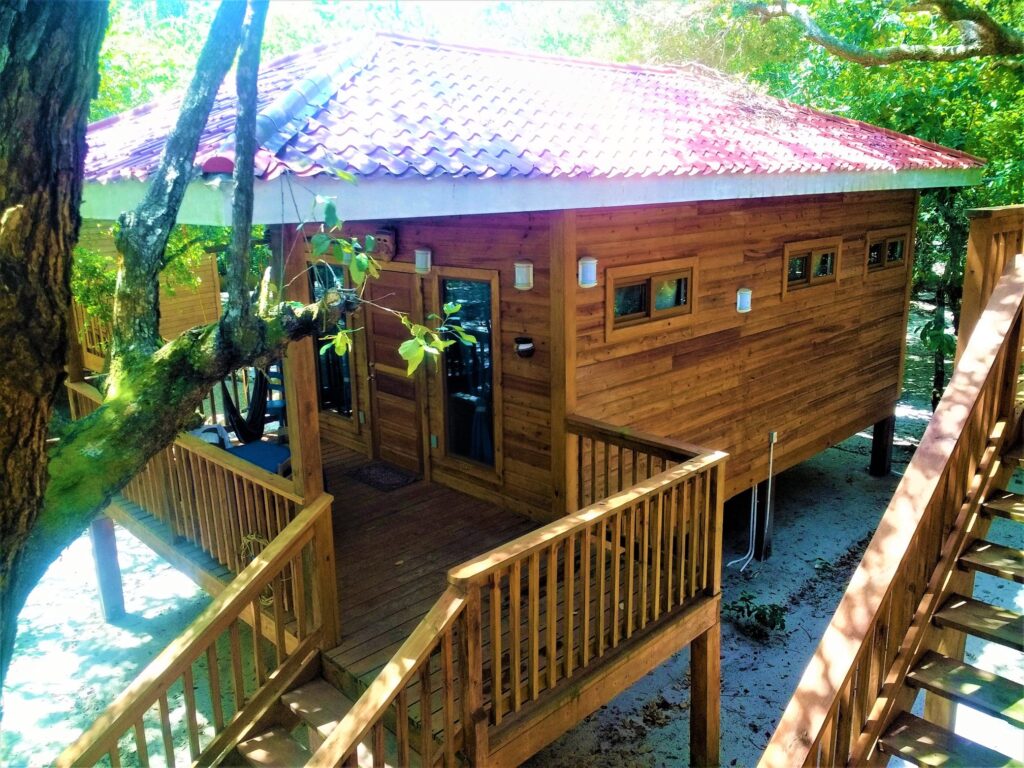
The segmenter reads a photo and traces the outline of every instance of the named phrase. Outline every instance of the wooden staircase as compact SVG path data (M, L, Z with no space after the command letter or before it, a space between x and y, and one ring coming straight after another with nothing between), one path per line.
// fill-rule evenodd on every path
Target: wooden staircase
M353 707L355 703L327 681L318 677L284 694L280 699L273 723L256 735L239 744L237 751L244 762L258 768L305 765L312 757L313 753ZM360 765L420 765L419 755L412 751L406 756L399 756L396 740L391 732L385 732L384 745L360 744L357 760Z
M1024 685L930 650L925 652L907 676L906 683L917 689L1011 723L1019 729L1024 741ZM879 742L880 752L923 766L1020 766L1024 764L907 712L901 712ZM1024 653L1024 616L1004 607L994 606L960 594L951 594L931 619L936 628L953 630L1013 649ZM958 559L958 566L966 572L986 574L1024 584L1024 551L983 539L977 539L966 546ZM1024 496L1009 493L982 506L986 524L993 517L1007 518L1019 525L1024 523Z

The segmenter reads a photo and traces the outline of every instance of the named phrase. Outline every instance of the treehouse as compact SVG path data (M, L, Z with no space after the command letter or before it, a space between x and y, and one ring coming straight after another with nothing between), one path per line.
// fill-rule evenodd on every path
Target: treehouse
M185 727L190 758L213 763L240 754L256 764L519 764L677 650L692 646L692 764L715 764L718 754L719 616L723 502L864 428L875 424L874 471L885 471L903 368L918 190L977 183L982 162L952 149L776 100L701 67L636 67L477 49L381 35L358 50L315 47L264 65L257 132L255 222L265 225L289 298L307 303L351 279L348 269L315 242L331 199L348 236L370 245L381 275L366 281L361 306L343 319L355 342L347 355L318 354L319 340L293 344L283 362L283 430L275 447L288 453L290 473L184 434L131 483L109 513L217 596L212 606L61 759L67 764L181 750L172 728ZM168 98L91 126L83 214L103 221L136 204L148 186L178 107ZM223 89L214 105L179 222L224 225L230 221L230 183L210 184L233 170L234 95ZM401 317L427 324L447 306L468 337L410 375L398 349L409 336ZM76 415L94 410L99 397L86 382L69 383ZM185 719L169 716L175 685L184 690ZM209 696L206 709L189 693L198 674Z

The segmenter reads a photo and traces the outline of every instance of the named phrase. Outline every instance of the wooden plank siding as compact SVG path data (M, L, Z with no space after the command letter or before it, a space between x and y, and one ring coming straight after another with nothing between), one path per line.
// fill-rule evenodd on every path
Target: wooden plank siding
M580 211L576 212L576 257L592 256L598 258L599 285L592 289L576 288L576 413L723 450L731 455L725 495L732 496L767 477L767 432L778 431L774 470L783 471L891 413L899 396L911 258L908 251L904 267L865 271L867 232L904 226L912 233L917 195L914 190L700 203ZM606 341L605 270L629 264L662 262L695 257L693 312L682 326L613 342ZM783 292L783 248L786 243L833 236L842 238L836 281ZM742 287L753 289L753 310L748 314L736 313L736 290Z
M495 357L500 356L500 381L494 381L496 409L501 414L501 444L496 446L497 471L447 458L443 443L442 381L436 366L425 364L422 372L426 402L419 405L426 414L424 452L428 460L426 470L432 480L540 520L551 520L554 485L552 474L550 267L550 213L535 213L403 220L398 222L345 222L344 235L361 238L387 223L396 230L398 248L390 268L408 271L414 262L414 249L432 249L433 274L417 279L425 314L436 311L435 274L446 269L471 269L498 273L499 333L493 340ZM335 455L340 449L355 449L373 455L369 423L374 414L366 413L367 425L357 431L337 414L320 413L324 457ZM534 289L527 291L515 290L513 261L526 259L534 264ZM356 368L354 397L357 409L368 410L368 383ZM531 358L519 358L513 350L516 336L531 336L537 349ZM367 335L357 334L356 360L367 355ZM353 319L353 328L366 326L360 310ZM429 435L436 435L438 446L431 446ZM307 227L307 236L317 228Z
M169 287L165 277L161 276L160 305L161 309L160 332L163 339L172 340L189 328L214 322L219 319L221 310L220 287L215 254L209 254L202 261L196 271L200 283L195 288L178 286L173 288ZM117 254L112 231L115 222L88 220L81 227L78 245L104 254L116 260Z

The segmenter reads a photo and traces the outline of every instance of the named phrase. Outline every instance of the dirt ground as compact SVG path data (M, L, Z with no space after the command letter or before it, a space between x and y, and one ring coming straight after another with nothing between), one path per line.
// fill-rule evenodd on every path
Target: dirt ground
M730 766L754 766L820 637L929 419L931 361L920 348L914 332L922 317L919 306L912 315L905 396L898 409L893 475L881 479L869 477L870 433L859 434L778 477L773 557L744 569L726 568L723 577L723 604L736 603L747 592L757 604L777 604L786 624L762 640L747 636L734 621L723 622L722 663L722 764ZM87 536L75 543L45 576L22 616L18 645L5 693L3 730L0 734L0 765L29 766L47 765L208 602L191 582L121 530L118 539L124 567L128 617L116 625L105 625L99 613ZM688 761L689 693L687 651L669 660L531 760L529 766L682 766ZM985 647L971 647L967 653L980 664L1018 679L1023 673L1018 657L1008 659ZM746 511L733 512L724 545L726 562L740 556L747 548ZM967 713L959 720L974 733L998 731ZM1019 591L999 595L998 602L1024 611L1024 595ZM1013 590L1004 582L992 581L991 590Z

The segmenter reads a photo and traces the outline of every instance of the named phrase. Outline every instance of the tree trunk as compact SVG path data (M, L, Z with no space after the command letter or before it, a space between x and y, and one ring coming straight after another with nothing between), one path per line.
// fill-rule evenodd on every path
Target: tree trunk
M935 411L945 389L945 353L940 342L933 353L933 370L932 411ZM945 312L946 308L945 291L941 283L937 287L935 293L935 311L934 309L936 328L945 329Z
M23 0L0 0L0 335L6 348L6 363L0 370L0 541L0 686L8 670L15 635L17 615L23 601L11 587L13 575L25 551L25 543L39 516L47 483L46 435L55 396L62 381L68 340L70 254L78 236L88 104L98 85L98 52L108 20L104 3L27 2Z

